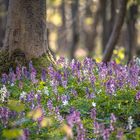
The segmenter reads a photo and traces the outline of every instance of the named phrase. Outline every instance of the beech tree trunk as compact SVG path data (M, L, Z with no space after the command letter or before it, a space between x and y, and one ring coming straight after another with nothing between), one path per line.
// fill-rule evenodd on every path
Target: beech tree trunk
M47 39L46 20L46 0L11 0L9 1L8 14L7 22L6 33L3 48L9 52L10 56L17 50L20 50L25 56L27 60L30 60L32 58L37 58L47 52L48 49L47 44Z
M113 30L109 39L108 43L107 43L103 58L104 63L105 62L110 61L110 60L112 56L113 51L117 42L121 29L124 21L125 15L127 5L127 1L129 0L120 0L119 5L120 5L119 10L116 17L114 25Z

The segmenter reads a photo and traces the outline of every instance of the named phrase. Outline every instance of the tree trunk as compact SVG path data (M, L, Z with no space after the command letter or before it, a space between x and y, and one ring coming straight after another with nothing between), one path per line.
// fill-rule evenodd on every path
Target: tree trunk
M120 0L119 5L120 5L119 9L119 13L117 13L116 18L114 25L113 30L110 37L108 42L106 46L106 49L103 56L103 61L105 62L110 61L110 60L112 56L113 51L117 42L121 29L124 21L126 9L127 3L128 0Z
M78 14L79 0L76 0L72 1L71 7L72 17L72 24L73 22L72 27L72 44L70 50L70 57L71 59L75 58L74 54L76 50L76 46L78 42L79 38L78 27L77 23L78 25Z
M29 60L33 58L37 58L47 52L48 48L47 47L46 18L46 0L11 0L9 1L8 16L7 22L6 33L4 43L4 47L3 45L4 50L8 50L10 57L16 50L20 50L25 56L27 60Z
M0 49L3 45L3 41L5 32L6 25L5 27L6 23L7 15L8 1L10 0L0 0Z
M93 23L91 25L87 25L85 29L85 42L86 42L85 44L88 50L88 57L92 58L91 57L93 56L93 52L95 48L95 43L97 35L97 28L99 21L101 7L100 6L100 2L97 3L97 9L94 14L94 17L92 12L93 11L91 11L89 6L91 5L91 1L89 1L89 3L86 7L86 16L92 18L93 18Z
M136 52L137 42L137 31L135 26L137 18L138 8L139 7L135 4L133 4L130 8L128 12L127 27L128 41L128 47L127 45L128 51L127 49L128 57L128 62L131 60L136 53L134 52Z
M102 52L104 52L106 43L107 41L107 34L108 30L107 25L108 24L107 19L107 0L100 0L101 8L101 13L102 27Z

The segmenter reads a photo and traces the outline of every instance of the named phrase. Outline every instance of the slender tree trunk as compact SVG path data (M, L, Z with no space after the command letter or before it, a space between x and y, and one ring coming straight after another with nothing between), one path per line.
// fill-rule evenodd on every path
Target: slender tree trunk
M1 25L2 25L2 20L0 16L0 47L1 49L3 42L2 44L3 40L3 29Z
M113 51L117 42L121 29L124 21L126 9L127 3L128 0L120 0L119 5L120 5L119 10L119 11L116 16L115 23L113 29L113 30L110 37L108 42L106 46L106 49L103 56L103 61L105 62L110 61L110 60L112 56Z
M70 50L70 57L71 59L76 58L74 56L75 50L76 52L76 48L79 38L78 27L77 23L78 25L78 14L79 0L76 0L72 1L71 7L72 17L72 24L73 22L72 27L72 44Z
M6 32L5 39L3 48L9 52L10 56L17 50L20 50L25 56L27 60L31 59L32 58L36 58L43 55L43 54L47 52L47 40L46 21L46 0L10 0L9 3L8 14Z
M136 23L138 10L138 6L135 4L131 6L128 12L127 27L128 41L128 47L127 45L128 51L127 49L128 57L128 63L136 53L134 52L136 52L137 42L137 33L135 25Z
M108 24L107 19L107 0L100 0L101 8L101 18L103 31L102 32L102 52L104 52L107 40L107 34L108 30L107 25Z
M95 48L95 42L97 34L97 27L99 22L100 16L100 12L101 8L100 6L100 2L98 2L97 5L97 9L95 13L93 14L89 7L91 5L87 5L86 9L86 13L88 13L85 15L91 18L93 18L93 22L92 24L87 26L85 30L85 37L86 35L85 40L86 38L85 42L86 42L85 44L88 50L88 57L92 57L93 56L93 52ZM89 1L89 4L91 4L90 2L92 1Z
M101 6L101 12L102 28L103 28L102 35L102 52L104 53L106 45L112 32L114 23L115 13L115 7L116 9L115 4L116 4L115 0L108 0L110 1L106 0L100 0ZM110 18L109 16L110 14Z
M115 0L110 0L110 18L108 22L108 30L107 39L106 43L107 43L112 32L115 18L115 12L116 10L115 3L116 5ZM106 44L105 45L106 47Z

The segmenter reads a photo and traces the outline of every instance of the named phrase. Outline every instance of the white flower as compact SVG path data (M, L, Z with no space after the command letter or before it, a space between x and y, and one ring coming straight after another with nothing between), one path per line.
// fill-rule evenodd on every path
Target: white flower
M66 57L65 62L65 67L67 68L69 64L69 61Z
M11 83L11 87L15 86L14 85L14 83Z
M45 86L44 89L44 94L49 95L49 91L47 86Z
M94 102L92 102L92 106L95 107L96 107L96 103Z
M68 101L66 100L65 101L64 99L63 104L65 107L68 103Z
M102 92L102 89L101 89L96 93L99 94Z
M7 89L5 85L3 85L3 86L0 90L0 100L2 103L6 100L5 99L9 97L9 94Z
M37 90L38 93L41 93L41 90Z
M20 95L20 99L24 99L26 97L27 93L23 91Z
M128 126L127 127L130 131L132 129L132 125L134 121L132 118L132 117L131 115L128 119Z

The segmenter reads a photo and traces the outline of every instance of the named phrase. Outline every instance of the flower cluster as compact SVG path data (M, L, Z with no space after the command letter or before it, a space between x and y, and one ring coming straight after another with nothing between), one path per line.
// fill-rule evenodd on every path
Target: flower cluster
M140 96L140 82L139 78L140 70L139 62L134 61L127 65L118 64L114 61L107 63L97 63L88 57L82 62L75 60L69 61L61 57L57 62L57 68L55 68L51 65L47 68L42 70L42 72L38 74L32 62L30 62L28 67L22 66L18 66L15 70L10 67L9 73L3 73L0 79L0 126L1 130L0 135L0 139L8 139L8 135L16 134L13 139L49 139L49 138L58 140L67 139L73 135L73 139L84 140L102 139L104 140L117 139L121 140L124 136L129 139L134 139L139 136L137 129L139 126L139 114L140 110L139 106ZM6 126L9 130L5 129Z

